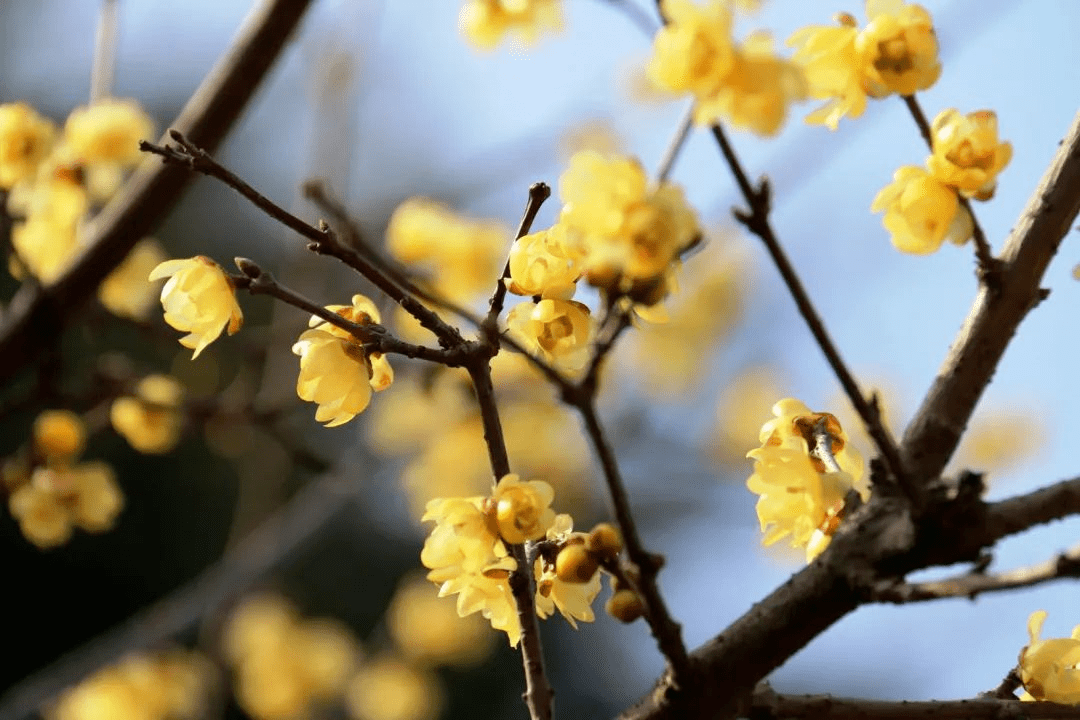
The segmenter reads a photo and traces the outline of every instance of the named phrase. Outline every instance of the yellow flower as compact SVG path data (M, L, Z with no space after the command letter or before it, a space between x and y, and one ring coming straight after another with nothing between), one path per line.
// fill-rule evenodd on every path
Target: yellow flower
M123 165L137 164L141 156L138 145L140 140L152 139L154 129L153 122L136 101L129 99L106 98L92 105L76 108L68 117L64 131L65 141L81 161L89 163L115 163Z
M601 588L601 574L595 571L587 582L569 582L558 578L556 563L539 557L535 563L534 570L536 581L536 610L539 617L544 618L551 616L557 609L572 627L577 628L576 621L594 622L595 616L591 606ZM584 533L572 533L573 523L571 515L559 514L554 520L546 534L548 540L564 545L573 538L579 542L584 538Z
M668 23L655 34L653 52L647 68L648 77L660 87L679 93L687 92L693 94L699 103L708 100L718 92L735 63L735 51L731 36L732 15L727 3L720 0L711 0L703 8L691 0L663 0L661 10Z
M1040 609L1030 615L1028 623L1030 642L1020 653L1020 676L1026 690L1034 700L1042 700L1068 704L1080 704L1080 625L1074 627L1071 638L1056 638L1040 641L1041 628L1048 614Z
M409 575L398 587L386 612L387 628L396 646L411 660L426 665L443 665L464 666L475 665L490 654L495 636L479 616L459 617L453 603L432 593L430 583L421 576Z
M37 217L32 217L26 221L13 224L11 235L11 242L14 252L9 265L13 275L21 279L27 272L45 284L52 283L67 270L79 249L75 225L59 225Z
M292 347L292 352L300 357L300 371L297 383L297 394L301 399L318 404L316 420L331 428L343 424L364 410L370 402L372 392L386 389L393 382L393 370L382 353L366 354L357 338L314 315L308 324L314 327L303 333ZM332 305L325 308L359 325L378 323L381 317L371 300L357 293L351 306Z
M390 656L384 656L364 663L349 683L345 696L346 709L353 720L435 720L440 714L445 703L442 687L437 676L425 669L410 665Z
M509 291L518 295L569 300L577 289L575 284L581 273L568 242L564 225L556 225L548 229L527 235L515 241L510 251L509 260L510 278L506 281Z
M507 33L511 33L523 45L532 45L543 31L559 31L562 27L561 0L466 0L459 14L459 29L477 47L487 50L495 48Z
M529 350L556 366L572 370L581 369L588 359L594 328L588 307L578 302L567 300L543 299L538 303L525 302L512 308L507 317L507 326L512 336Z
M933 153L927 161L928 170L938 180L957 189L965 197L987 200L994 196L997 176L1010 160L1012 155L1011 143L998 141L997 117L993 111L983 110L963 115L951 108L938 113L932 124Z
M917 166L903 166L895 172L893 182L878 193L870 207L873 212L886 211L882 223L890 231L893 244L901 251L916 254L928 254L937 251L945 240L962 245L972 234L973 222L969 213L960 206L956 191Z
M165 261L153 269L149 275L150 281L170 277L160 293L166 321L173 328L189 334L179 340L184 347L194 349L193 360L227 328L228 334L235 334L242 326L243 316L235 296L235 289L220 266L205 256Z
M147 318L152 307L156 293L154 284L147 279L150 272L168 258L156 240L148 238L137 243L122 263L109 274L98 288L98 298L104 307L115 315L136 320L143 320Z
M736 52L734 64L719 91L709 98L699 99L694 112L696 124L705 125L724 119L737 128L746 129L764 136L776 135L786 118L788 104L806 99L807 87L801 68L793 63L775 55L771 38L767 33L753 33Z
M25 537L40 548L45 549L62 545L70 538L74 525L93 533L101 533L111 528L124 504L124 498L111 468L103 462L89 462L67 467L38 467L34 471L30 482L16 489L9 498L9 508Z
M70 539L73 527L68 509L64 507L54 493L31 484L26 484L15 490L9 497L9 510L12 516L19 524L20 529L25 538L40 549L47 549L63 545Z
M127 396L118 398L111 404L110 419L115 430L125 438L131 446L140 452L150 454L160 454L168 452L175 447L180 435L183 419L180 412L183 396L183 386L169 375L149 375L141 380L136 389L135 397Z
M903 95L913 95L916 91L929 89L940 76L941 66L938 57L938 45L930 14L920 5L906 3L901 0L867 0L866 7L869 23L858 35L855 46L861 62L867 91L875 97L883 97L893 92Z
M57 130L51 121L37 114L31 106L22 102L0 104L0 189L9 189L17 182L34 174L38 166L47 156L52 146Z
M478 220L460 216L439 203L423 198L413 198L404 202L394 211L386 231L387 250L401 262L418 266L430 275L428 284L440 294L460 302L471 302L476 294L490 292L502 271L511 236L509 229L496 221Z
M806 122L812 124L823 124L836 131L841 117L858 118L865 112L867 94L855 45L858 32L854 18L844 12L837 16L839 26L812 26L799 29L788 39L787 44L796 48L792 60L801 65L808 85L808 90L811 97L829 100L824 105L806 116Z
M33 428L33 437L34 451L45 459L47 463L51 464L68 462L80 454L85 446L86 428L81 418L73 412L66 410L51 410L43 412L36 418Z
M545 536L555 519L555 512L549 507L554 497L554 491L548 483L537 480L522 482L517 474L508 474L499 480L493 495L493 500L496 506L496 520L500 535L504 542L512 544L520 544L530 540L538 540Z

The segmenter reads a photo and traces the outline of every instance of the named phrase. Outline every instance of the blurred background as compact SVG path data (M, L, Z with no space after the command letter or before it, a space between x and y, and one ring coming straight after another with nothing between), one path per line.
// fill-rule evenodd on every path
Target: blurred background
M112 462L127 502L114 530L101 535L78 534L65 546L43 552L25 540L9 515L0 519L8 575L9 661L0 682L8 690L197 576L232 548L250 561L221 584L214 605L172 639L178 644L217 646L229 612L250 593L273 590L289 598L302 616L341 619L371 657L398 642L383 614L402 578L419 567L423 494L468 473L461 452L418 454L394 443L409 434L461 448L434 429L414 430L403 380L436 387L442 380L401 362L398 385L376 397L370 410L339 429L321 429L294 392L296 361L288 349L306 323L302 312L241 296L247 326L193 361L156 313L146 323L122 323L94 306L71 322L50 362L61 379L52 397L34 396L31 372L3 392L1 451L16 453L40 409L71 406L96 427L84 456ZM654 171L687 106L651 92L642 77L650 43L638 20L654 21L655 9L643 0L566 0L564 30L529 47L506 43L491 53L474 50L457 31L458 2L318 0L218 155L226 165L299 216L315 222L321 214L299 191L315 177L342 200L367 240L380 244L394 208L412 196L430 197L465 215L514 227L532 181L556 183L571 151L589 147L626 151ZM693 133L673 170L709 232L707 247L689 261L672 306L675 328L641 327L620 346L605 377L603 401L647 546L668 558L660 583L690 647L704 643L802 565L801 552L761 547L745 454L775 400L789 395L836 415L857 439L857 422L763 251L732 225L736 191L708 133ZM977 290L972 249L949 246L929 257L901 255L868 206L899 165L920 164L928 153L901 100L891 97L833 131L801 123L812 104L798 106L778 139L733 135L746 168L773 180L776 228L842 352L864 386L879 389L896 434L919 405ZM774 673L776 690L905 699L969 697L995 686L1025 643L1028 613L1048 609L1047 636L1065 636L1079 620L1080 588L1066 583L1006 594L906 607L866 607L848 616ZM944 71L936 86L919 96L925 111L994 109L1015 153L993 200L975 208L992 246L999 249L1080 105L1079 5L1067 0L1026 3L925 1L936 22ZM989 497L1004 497L1076 474L1076 445L1066 424L1080 398L1074 372L1077 242L1068 237L1044 281L1052 294L1023 324L982 402L956 466L988 471ZM163 130L226 47L252 3L233 0L172 3L120 0L115 95L137 99ZM251 257L320 304L343 303L368 286L218 184L200 177L155 235L171 256ZM92 0L4 0L0 5L0 102L24 100L58 123L87 99L99 3ZM623 627L602 612L606 582L594 623L572 631L557 617L542 623L548 666L564 717L612 715L647 691L663 665L643 622ZM602 488L573 417L553 409L553 395L509 370L505 402L521 413L520 463L565 475L555 506L573 511L580 530L608 517ZM126 376L168 371L185 383L193 409L181 443L169 455L141 455L107 427L101 407L83 402L101 369ZM437 671L445 690L443 717L522 717L520 662L501 633L491 632L491 654ZM781 42L796 29L847 10L864 22L861 6L775 0L738 22L737 37L765 27ZM1006 541L995 552L995 569L1039 562L1077 543L1080 520L1074 519ZM536 228L555 221L556 199L544 206ZM539 433L562 449L548 454ZM17 285L5 276L5 298ZM242 716L234 699L226 713Z

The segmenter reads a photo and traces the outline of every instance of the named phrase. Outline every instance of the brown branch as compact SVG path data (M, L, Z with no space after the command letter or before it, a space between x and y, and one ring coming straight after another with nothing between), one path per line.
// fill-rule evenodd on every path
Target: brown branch
M656 174L658 183L662 184L668 181L677 159L688 138L693 127L694 104L691 104L687 109L661 160Z
M958 192L958 197L960 204L968 213L972 220L973 226L973 237L976 257L978 262L980 280L992 287L996 287L1000 265L999 261L994 257L988 241L969 200ZM921 135L933 153L933 140L931 128L915 95L901 96L920 131Z
M776 720L791 718L806 718L834 720L924 720L929 719L999 720L1003 718L1080 718L1080 705L1069 705L1047 702L1023 702L1016 698L1006 699L983 697L974 699L943 701L890 701L834 697L826 695L780 695L767 688L760 688L755 694L748 716L752 720Z
M23 718L33 715L65 689L128 652L156 646L195 627L201 619L220 610L262 581L310 549L311 543L329 526L347 514L354 514L355 495L342 489L344 485L339 477L327 477L302 490L243 540L238 546L193 580L157 602L139 611L128 620L9 689L0 699L0 718Z
M1039 285L1046 267L1080 211L1080 117L1078 113L1047 170L1010 235L1001 254L1000 286L995 292L983 285L935 381L905 432L902 441L902 455L905 468L915 477L926 483L938 477L953 454L976 405L1021 321L1047 294Z
M140 150L160 156L168 164L178 165L219 180L235 190L270 217L311 241L307 247L318 254L334 257L355 270L400 305L438 338L444 348L462 344L462 338L456 329L449 325L381 270L379 266L364 254L340 242L334 232L324 222L316 227L302 220L261 194L240 177L216 161L204 150L193 143L176 129L169 131L169 136L178 146L165 145L161 146L144 141L140 143Z
M1062 553L1045 562L1000 573L973 572L937 581L917 583L890 583L883 586L877 591L874 600L898 604L948 598L963 598L974 599L982 593L1003 591L1032 586L1056 580L1080 578L1080 546Z
M498 336L498 318L502 311L504 305L507 288L505 280L510 277L510 263L508 259L490 300L488 313L481 325L481 329L489 339L495 340ZM529 233L536 216L543 204L551 196L551 188L546 183L536 182L529 187L527 203L517 231L515 235L515 240L522 238Z
M882 456L892 477L917 507L921 501L921 495L908 473L892 435L884 425L879 408L874 398L867 400L839 353L772 228L769 218L771 200L768 182L763 180L756 189L751 184L721 126L714 123L712 132L745 200L751 212L735 210L735 217L763 241L807 325Z
M1023 684L1017 667L1013 667L993 690L984 693L980 693L980 697L982 697L1011 700L1015 697L1015 693Z
M123 259L138 240L151 232L177 201L190 176L184 169L145 162L119 193L84 230L85 251L57 281L47 287L24 286L16 294L0 319L0 385L6 385L20 369L32 364L39 351L54 341L60 328L92 297L98 285ZM195 92L173 125L203 148L215 149L232 125L283 48L312 0L264 0L250 13L233 44Z

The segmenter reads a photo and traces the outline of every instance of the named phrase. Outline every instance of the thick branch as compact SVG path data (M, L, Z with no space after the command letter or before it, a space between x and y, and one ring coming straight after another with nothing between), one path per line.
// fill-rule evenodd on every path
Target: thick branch
M1055 157L1032 196L1007 241L1001 256L1000 284L996 291L983 286L935 381L902 438L902 454L905 467L915 477L927 482L939 476L955 450L976 405L1020 323L1029 311L1047 295L1039 286L1044 271L1080 211L1080 116L1078 112Z
M22 368L32 363L40 350L55 341L59 328L91 297L102 280L118 265L138 240L151 232L177 201L190 176L186 169L147 162L128 180L120 194L107 205L84 230L85 251L55 283L45 288L27 284L17 292L0 320L0 385L5 384ZM248 17L233 44L191 98L173 125L201 147L215 149L233 124L282 49L312 0L264 0Z

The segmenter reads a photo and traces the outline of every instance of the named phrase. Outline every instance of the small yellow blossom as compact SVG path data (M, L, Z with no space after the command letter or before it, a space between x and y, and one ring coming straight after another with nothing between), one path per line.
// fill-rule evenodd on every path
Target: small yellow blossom
M510 292L520 295L566 300L572 297L576 288L575 284L581 273L577 260L572 253L564 226L556 225L548 229L527 235L515 241L509 255L509 278L506 282Z
M20 529L24 537L40 549L47 549L63 545L70 539L73 529L69 511L58 499L55 494L31 484L26 484L15 490L9 498L9 510L13 518L19 523Z
M368 406L373 391L383 391L393 382L393 370L382 353L367 354L356 337L314 315L308 324L313 328L302 334L292 348L293 353L300 356L300 371L297 383L297 394L301 399L318 404L316 420L332 427L348 422ZM351 306L331 305L327 309L354 323L371 324L380 322L380 315L371 300L362 295L353 295Z
M116 316L138 320L147 319L157 293L155 284L146 279L152 270L168 258L158 242L150 237L138 242L122 263L109 274L98 288L98 298L104 307Z
M111 468L103 462L91 462L65 467L38 467L33 472L30 482L16 489L9 498L9 510L18 523L25 537L39 548L46 549L62 545L70 538L73 528L77 526L91 533L101 533L111 528L123 506L124 499Z
M428 670L408 664L389 655L364 662L350 681L345 693L345 705L349 715L354 720L435 720L440 714L445 702L443 689L437 676Z
M54 141L56 129L52 122L36 113L32 107L22 102L0 104L0 189L9 189L19 181L32 176L49 153Z
M930 14L920 5L907 3L902 0L866 0L866 11L870 22L858 35L855 46L863 68L865 84L869 93L875 97L883 97L893 92L903 95L913 95L916 91L929 89L937 80L941 72L941 65L938 58L938 44Z
M716 95L735 63L735 50L731 35L732 17L729 4L721 0L711 0L703 7L690 0L664 0L660 8L667 22L655 35L653 53L647 69L648 77L660 87L679 93L687 92L693 94L699 103L704 102Z
M927 161L928 170L938 180L957 189L963 196L986 201L994 196L997 176L1010 160L1012 155L1012 145L1007 142L999 142L996 114L988 109L963 115L951 108L938 113L932 124L933 152Z
M35 420L32 434L35 453L39 455L49 464L64 463L73 459L81 453L85 445L86 437L86 427L81 418L73 412L66 410L49 410L41 413Z
M937 251L945 240L959 245L967 241L973 233L973 222L970 214L960 205L956 191L921 168L914 166L903 166L894 173L894 181L878 193L870 207L873 212L884 212L883 225L890 231L893 244L901 251L914 254L927 254Z
M588 307L583 304L569 300L543 299L538 303L525 302L512 308L507 317L507 326L512 337L533 353L556 366L571 370L579 370L587 362L594 333L594 326Z
M141 380L137 386L135 396L122 396L113 402L110 411L110 419L114 429L126 439L131 446L140 452L150 454L168 453L178 442L182 426L183 418L180 412L183 398L183 386L175 379L167 375L149 375Z
M165 261L153 269L147 278L151 281L169 277L161 292L161 300L165 313L165 321L174 328L189 334L179 340L184 347L194 349L193 360L227 328L228 334L233 335L241 328L243 316L235 295L235 289L221 267L204 255L191 258Z
M549 507L554 497L554 490L546 482L535 480L522 482L516 474L508 474L498 481L493 497L496 508L496 522L503 541L512 544L520 544L530 540L537 540L545 536L555 519L555 512Z
M209 662L199 653L183 650L172 650L150 654L129 655L116 664L101 670L61 694L56 703L46 714L47 720L99 720L104 717L113 720L195 720L205 713L213 671Z
M553 563L543 558L537 558L534 569L536 580L536 610L539 617L546 618L558 610L572 627L577 628L576 621L593 622L596 617L591 606L601 588L601 574L595 571L588 580L583 582L566 581L558 576L557 563ZM563 545L572 541L581 542L585 539L583 533L572 533L573 523L572 518L566 514L560 514L554 520L546 535L548 540Z
M387 227L386 238L388 251L401 262L412 265L429 274L428 284L441 295L460 302L471 302L478 293L490 293L501 273L511 238L510 230L498 222L472 219L458 215L439 203L423 198L413 198L401 204L394 212Z
M533 45L541 33L562 30L561 0L466 0L459 14L459 29L477 47L488 51L495 48L507 34L512 34L523 45Z
M796 31L788 40L787 45L797 48L792 60L802 66L811 97L829 100L806 117L806 123L823 124L836 131L841 117L859 118L866 109L867 94L855 45L858 32L854 17L841 12L837 17L838 26L809 26Z
M436 596L431 591L431 584L420 575L410 575L400 583L386 612L386 622L389 633L395 644L410 660L425 665L471 666L481 661L490 654L496 636L477 614L459 618L453 602Z
M1047 616L1046 611L1040 610L1031 614L1028 622L1029 644L1021 652L1019 661L1021 679L1030 699L1068 704L1080 704L1080 625L1075 627L1070 638L1057 638L1040 640L1042 626Z
M64 140L80 160L87 163L114 163L122 165L135 165L140 159L139 141L153 139L154 127L153 122L135 100L108 98L89 106L77 108L69 115L64 130Z

